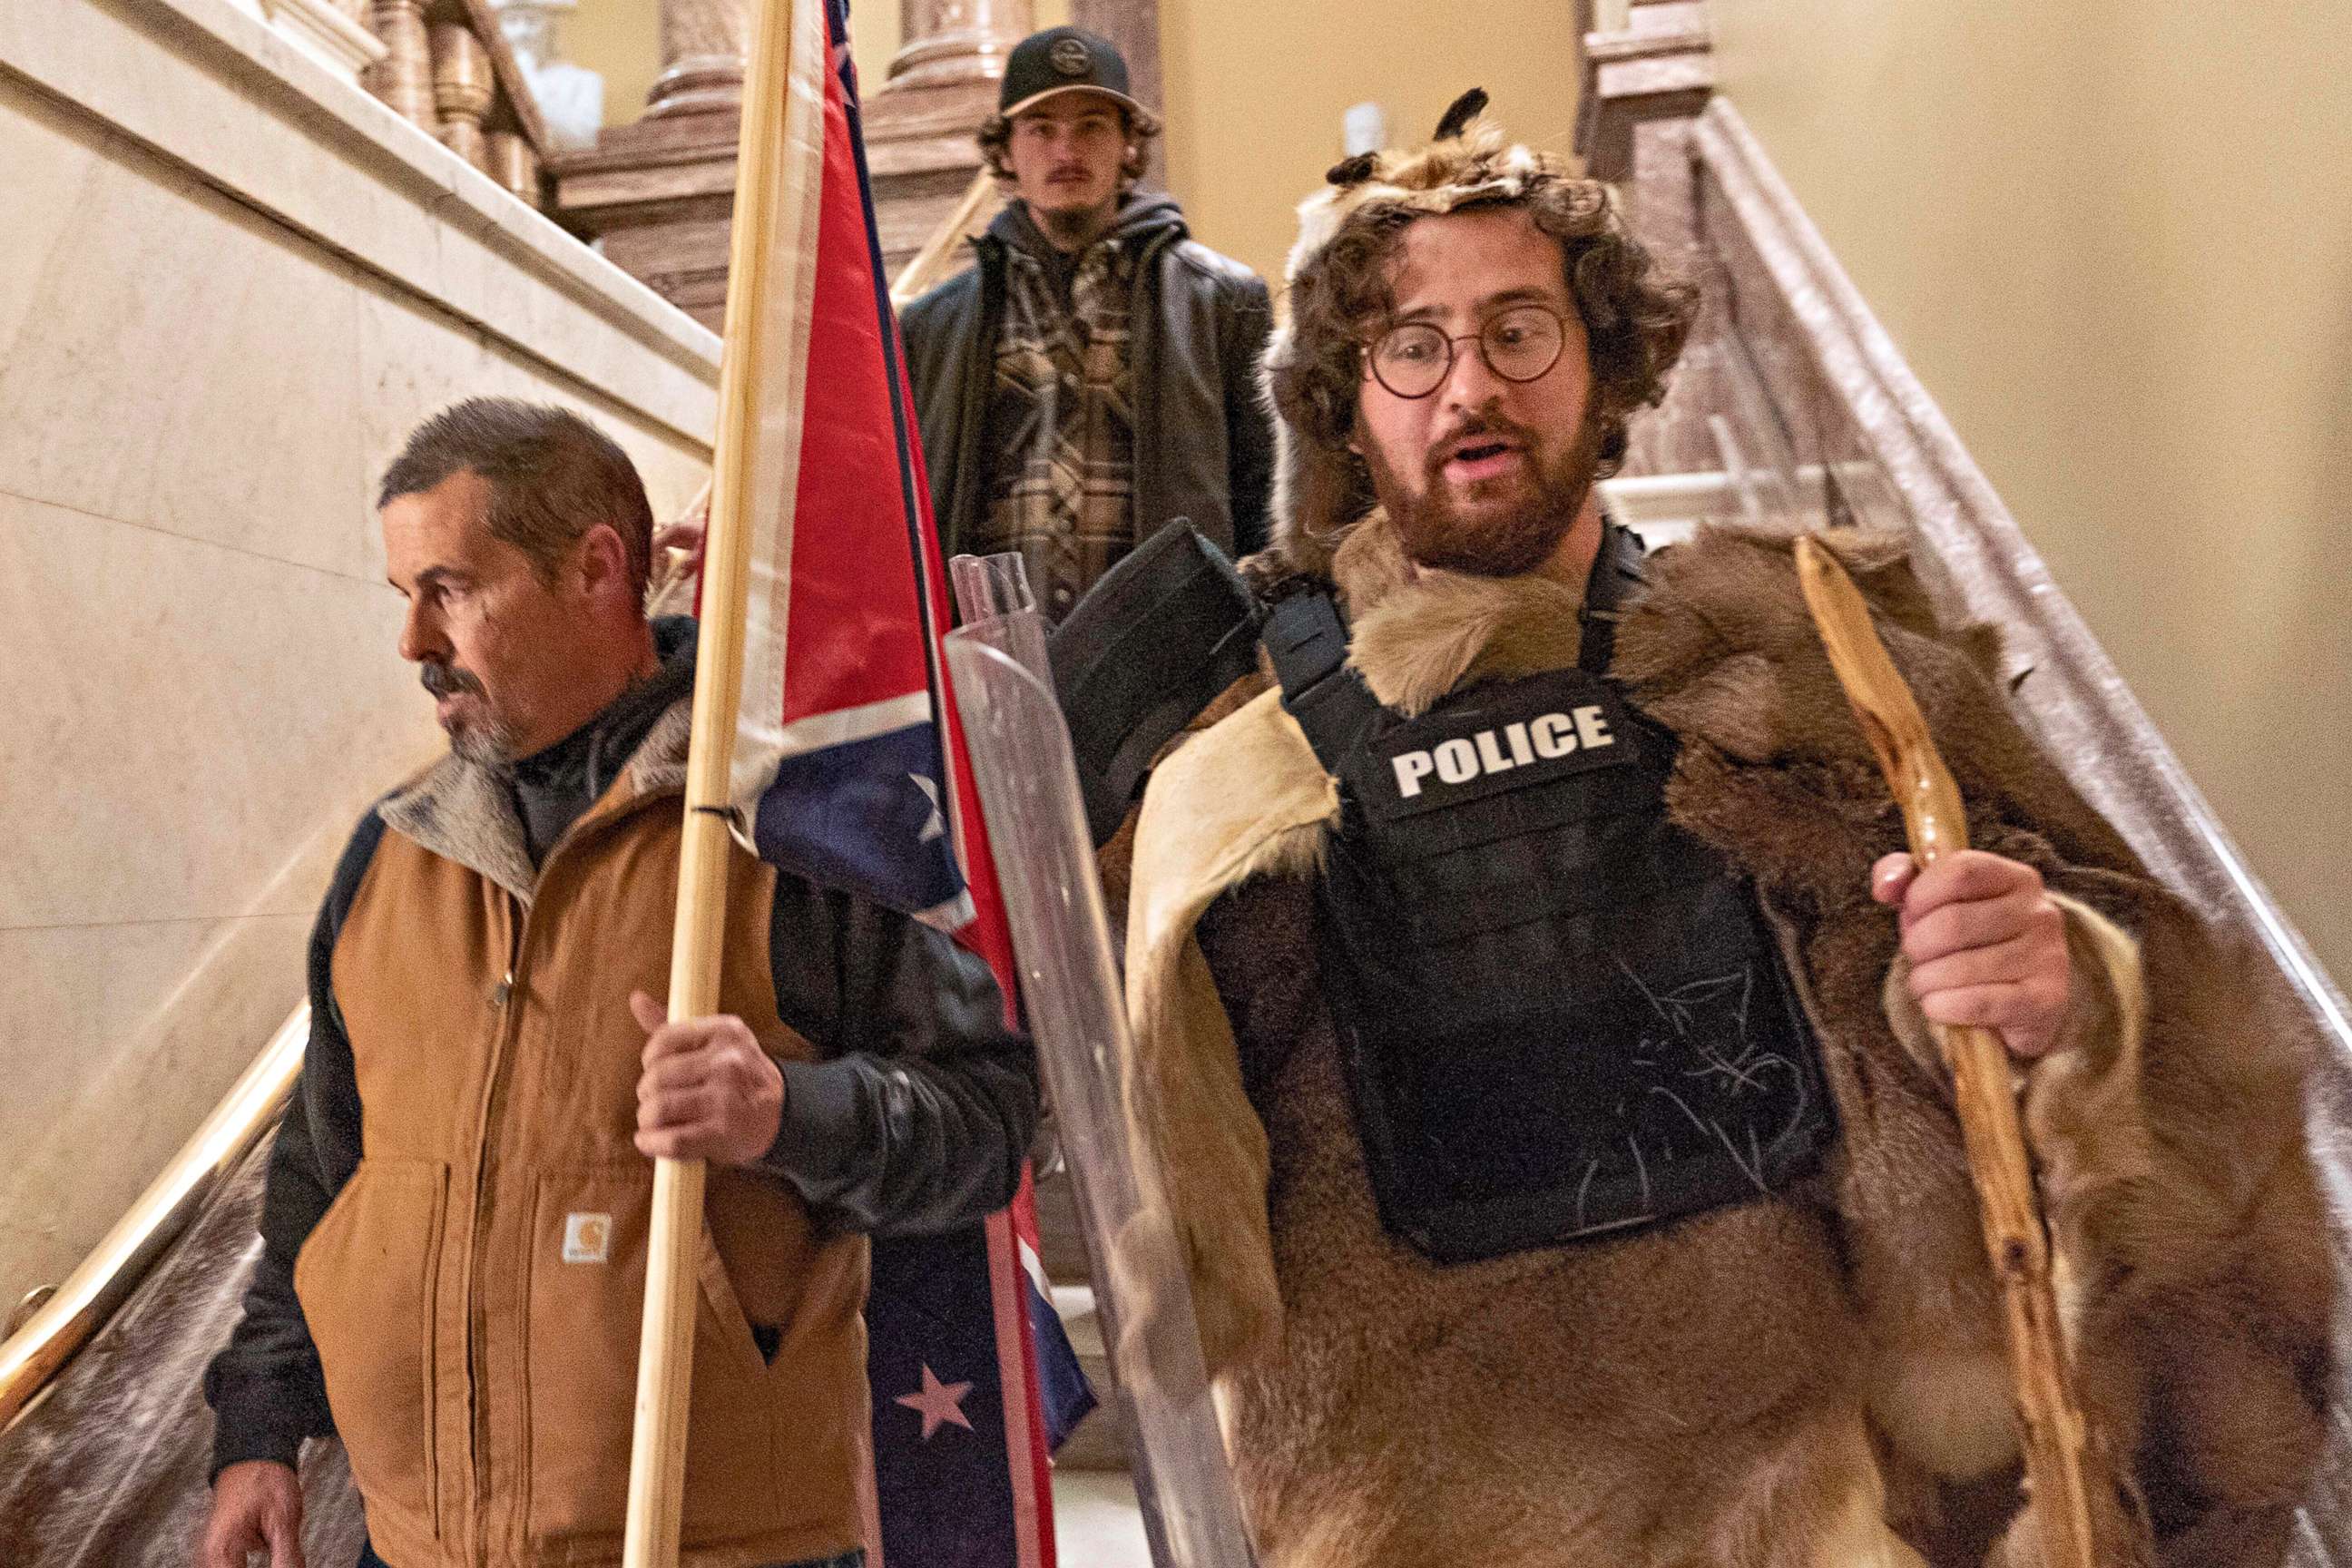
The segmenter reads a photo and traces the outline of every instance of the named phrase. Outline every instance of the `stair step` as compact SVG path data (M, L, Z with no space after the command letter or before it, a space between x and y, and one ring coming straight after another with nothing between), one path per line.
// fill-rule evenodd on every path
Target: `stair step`
M1084 1284L1055 1283L1051 1289L1052 1303L1074 1348L1082 1359L1105 1356L1106 1349L1092 1288Z
M1066 1170L1057 1170L1039 1179L1034 1189L1034 1204L1039 1232L1039 1258L1049 1279L1057 1284L1090 1282L1092 1274L1078 1217L1073 1184Z
M1053 1303L1097 1399L1097 1407L1076 1426L1054 1458L1058 1470L1087 1471L1126 1471L1131 1467L1129 1418L1126 1404L1118 1391L1090 1286L1056 1284L1052 1290Z
M1124 1475L1100 1472L1072 1473L1058 1468L1054 1480L1055 1538L1059 1561L1075 1568L1152 1568L1148 1542L1131 1480Z

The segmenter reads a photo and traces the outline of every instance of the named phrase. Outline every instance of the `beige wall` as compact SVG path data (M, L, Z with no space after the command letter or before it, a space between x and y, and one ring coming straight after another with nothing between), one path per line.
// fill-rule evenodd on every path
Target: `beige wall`
M604 75L605 83L604 119L606 124L626 124L638 118L660 69L657 0L580 0L576 10L562 20L559 39L562 58Z
M394 649L400 605L385 583L370 486L407 427L439 404L486 391L562 403L588 414L633 452L662 511L679 510L703 480L715 395L715 341L419 133L220 0L59 0L33 16L0 9L0 168L9 171L10 219L0 229L0 1310L33 1284L60 1279L138 1193L301 997L305 934L336 854L365 804L439 748L426 703Z
M1241 258L1275 283L1296 232L1295 210L1342 153L1341 115L1357 101L1375 100L1386 110L1391 142L1424 139L1451 100L1475 85L1487 88L1505 123L1520 138L1565 152L1572 142L1576 102L1574 6L1566 0L1162 0L1163 56L1169 103L1169 181L1203 242Z
M2352 636L2345 561L2352 550L2352 12L2328 6L2251 6L2217 0L2062 5L2007 0L1715 0L1723 83L1845 266L2252 862L2340 980L2352 977Z

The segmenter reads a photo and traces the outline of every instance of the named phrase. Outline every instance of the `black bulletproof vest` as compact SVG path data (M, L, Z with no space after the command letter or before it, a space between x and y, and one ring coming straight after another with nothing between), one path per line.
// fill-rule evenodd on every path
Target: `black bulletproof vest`
M1835 1131L1817 1053L1752 890L1713 850L1667 820L1663 794L1676 742L1605 679L1609 618L1588 619L1584 668L1474 685L1410 721L1382 707L1344 661L1345 635L1329 595L1308 593L1278 605L1266 634L1289 708L1341 790L1342 813L1317 891L1322 964L1375 1194L1387 1228L1439 1262L1484 1258L1687 1215L1775 1192L1811 1164ZM1595 577L1628 569L1615 538Z

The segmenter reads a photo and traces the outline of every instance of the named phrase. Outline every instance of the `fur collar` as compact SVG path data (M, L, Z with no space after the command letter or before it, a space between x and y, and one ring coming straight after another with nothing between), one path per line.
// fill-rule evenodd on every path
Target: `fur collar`
M394 793L378 808L384 823L427 850L478 872L527 904L532 900L537 879L509 784L499 771L449 753ZM644 799L682 793L691 726L691 693L664 710L612 786L582 821L612 816Z
M1349 531L1334 557L1333 574L1353 621L1349 660L1385 707L1415 717L1455 688L1475 680L1525 676L1575 664L1580 652L1581 594L1551 580L1531 576L1497 578L1417 566L1405 558L1395 527L1377 510Z

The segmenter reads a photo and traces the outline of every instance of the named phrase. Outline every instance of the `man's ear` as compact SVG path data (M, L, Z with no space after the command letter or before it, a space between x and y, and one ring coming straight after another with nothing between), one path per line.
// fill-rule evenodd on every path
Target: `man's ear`
M615 528L607 523L593 524L579 542L577 564L583 590L593 598L610 594L633 602L635 595L626 549Z

